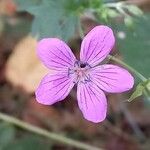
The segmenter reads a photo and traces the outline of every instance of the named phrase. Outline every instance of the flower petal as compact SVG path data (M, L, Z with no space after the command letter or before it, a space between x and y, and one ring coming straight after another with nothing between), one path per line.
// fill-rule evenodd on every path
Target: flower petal
M58 74L59 73L51 75L52 74L47 74L42 80L40 84L35 93L36 97L36 99L39 103L47 105L50 105L62 100L65 99L73 87L74 86L73 79L69 78L66 73L62 73Z
M134 82L134 79L130 73L126 70L120 67L114 65L106 64L107 65L103 65L95 67L91 69L90 75L92 78L91 80L103 90L107 92L116 93L122 92L130 90L133 86Z
M106 98L103 92L95 85L90 82L88 82L85 84L81 82L78 83L77 91L77 95L78 103L79 107L83 114L84 118L92 122L97 123L102 121L106 118L107 104Z
M61 70L68 69L68 67L73 66L76 59L70 48L67 45L67 44L60 40L56 38L45 38L38 42L37 49L37 53L39 57L44 64L46 66L51 69L57 70Z
M102 26L97 26L90 31L85 37L82 42L81 47L80 57L81 61L86 62L84 63L89 63L92 67L96 65L106 58L106 57L110 52L114 45L115 41L114 34L113 36L113 31L109 27L101 25Z

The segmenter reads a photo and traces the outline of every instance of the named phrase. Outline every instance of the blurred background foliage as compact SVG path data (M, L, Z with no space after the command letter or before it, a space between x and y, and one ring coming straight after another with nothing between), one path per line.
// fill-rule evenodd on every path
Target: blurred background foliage
M44 150L50 150L51 148L51 144L45 140L40 138L40 137L33 135L32 135L28 133L22 135L18 133L18 136L16 133L16 129L12 126L9 124L1 122L0 125L0 150L11 150L9 149L16 150L42 150L44 147Z
M32 33L40 39L44 37L51 37L56 36L61 38L67 41L74 35L76 29L80 24L80 19L82 15L86 14L90 16L91 14L92 19L99 23L103 23L108 24L113 27L116 32L117 33L122 31L125 35L124 39L120 39L117 43L119 48L125 56L125 60L134 67L141 72L147 77L149 77L149 59L144 59L150 55L149 46L149 42L150 36L149 32L150 26L150 13L143 14L142 10L135 6L130 3L122 2L111 3L116 1L96 0L60 0L62 1L57 0L53 1L47 0L16 0L18 7L18 11L26 11L35 17L34 18L32 24ZM120 17L121 20L115 22L113 18ZM139 61L140 59L144 62Z
M149 139L150 135L149 102L150 81L148 78L150 77L150 32L150 0L128 0L124 1L114 0L30 0L0 0L0 101L1 99L0 111L18 117L22 120L30 123L68 136L109 150L150 150ZM98 125L94 125L82 119L82 117L78 109L74 108L76 101L70 102L59 103L54 106L42 106L36 103L34 97L34 91L42 77L47 71L36 57L35 50L37 39L48 37L57 37L68 42L76 55L78 56L82 36L98 24L105 24L111 26L115 33L117 39L115 48L112 53L115 57L121 59L144 75L148 80L144 81L137 80L134 91L124 94L108 95L109 103L110 106L107 119L104 123ZM44 148L46 150L74 150L74 148L67 147L32 134L15 127L8 123L0 122L0 150L25 150L30 149L40 150ZM125 105L123 101L131 95L130 100L137 99L138 101ZM74 90L67 99L75 99ZM143 93L146 97L142 98Z

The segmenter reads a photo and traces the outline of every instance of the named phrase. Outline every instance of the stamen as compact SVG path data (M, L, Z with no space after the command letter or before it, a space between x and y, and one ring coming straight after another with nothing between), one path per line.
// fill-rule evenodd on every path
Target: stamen
M74 67L68 69L68 75L73 77L74 79L74 83L81 82L85 82L83 83L90 82L89 68L90 69L91 68L89 64L88 63L80 62L82 61L77 61L74 63Z
M85 68L86 66L86 64L85 63L81 63L80 66L80 68Z

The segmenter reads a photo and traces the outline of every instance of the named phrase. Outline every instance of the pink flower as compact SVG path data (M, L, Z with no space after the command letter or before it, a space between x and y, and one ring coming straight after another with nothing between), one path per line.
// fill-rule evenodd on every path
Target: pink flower
M114 46L115 40L113 32L109 27L105 26L97 26L90 31L84 38L81 45L80 60L77 60L69 47L62 41L58 39L54 38L47 38L39 41L37 48L37 52L40 59L44 64L48 68L53 70L53 72L46 75L42 80L39 86L36 91L36 98L39 103L47 105L51 105L66 98L69 93L76 83L77 85L77 99L79 107L83 114L84 118L88 120L96 123L100 122L104 120L106 116L107 106L107 101L104 92L114 93L118 93L126 91L132 88L134 83L134 79L128 71L122 68L115 65L107 64L103 65L99 65L100 62L104 60Z

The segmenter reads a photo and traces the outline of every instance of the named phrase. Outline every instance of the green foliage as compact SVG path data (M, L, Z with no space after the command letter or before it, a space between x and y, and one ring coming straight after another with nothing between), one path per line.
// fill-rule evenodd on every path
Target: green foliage
M65 8L67 13L72 13L76 15L76 14L79 15L84 11L84 9L89 7L89 2L88 1L90 0L66 0L65 4Z
M150 79L148 79L146 86L147 89L150 93Z
M150 43L149 38L150 40L150 35L148 31L150 31L150 15L148 14L144 17L139 19L134 28L130 29L127 28L123 25L125 24L112 24L113 28L115 29L117 33L121 31L122 32L124 33L125 37L124 39L118 38L118 41L116 42L118 46L118 48L122 53L124 57L126 62L132 66L134 68L139 71L143 74L148 77L150 76L149 72L150 68L149 70L150 58L149 60L150 52Z
M104 6L102 6L100 7L96 10L98 20L101 22L102 21L108 22L108 18L109 19L112 17L110 15L113 13L109 12L113 9L110 9Z
M24 11L30 7L37 6L41 5L42 1L43 0L14 0L17 4L18 8L17 6L18 11Z
M124 22L127 27L133 27L134 19L134 17L141 17L143 14L142 10L136 6L134 5L129 4L123 1L119 1L121 2L110 3L106 3L102 5L102 7L104 10L105 11L101 11L102 20L103 18L105 21L109 21L107 20L118 16L122 16L123 19L124 17Z
M89 7L94 9L98 9L102 7L101 6L103 5L103 0L89 0Z
M17 138L16 136L15 138L16 132L15 128L11 125L6 123L2 123L1 121L0 126L0 150L11 150L9 149L14 150L42 150L44 147L44 150L50 150L52 145L51 144L51 143L43 141L43 139L39 137L34 135L30 135L26 134L25 136Z
M64 40L68 40L74 33L75 32L75 28L77 25L77 12L74 10L76 7L69 13L68 10L71 9L68 4L68 0L60 0L62 1L57 0L53 1L47 0L30 0L32 1L27 0L25 1L21 0L17 0L19 8L19 10L23 10L28 12L34 16L34 18L32 26L32 33L40 38L51 37L60 37L64 39Z
M130 102L134 100L138 97L142 95L144 90L144 85L143 87L142 83L139 83L136 88L136 89L132 94L128 100Z
M39 136L31 135L24 133L26 134L22 137L17 138L16 133L16 132L15 128L11 125L7 123L0 122L0 150L42 150L44 147L44 150L50 150L52 145L49 143L45 141L40 137Z
M150 78L149 78L146 83L145 86L145 88L144 93L148 101L149 100L150 102Z
M112 9L108 9L107 11L109 19L110 18L114 18L120 15L118 13L117 11Z
M44 144L43 140L40 140L42 139L38 137L33 135L31 136L32 135L28 136L27 136L12 142L12 143L7 146L4 150L11 150L9 149L14 150L42 150L42 149L46 150L50 150L51 148L51 144L45 143Z
M143 15L143 14L142 10L137 7L138 6L133 5L129 5L126 7L128 11L132 14L136 16L140 16L139 17Z
M15 132L14 128L10 125L9 124L0 122L0 150L4 150L5 147L13 140L15 136Z
M135 91L134 91L128 100L130 102L134 100L138 97L142 95L145 95L147 98L148 100L150 97L150 79L147 79L147 80L138 84Z
M124 19L124 22L127 27L132 28L134 25L134 19L132 17L128 16L127 15Z
M141 10L137 7L133 5L129 5L124 2L108 3L104 3L104 1L102 0L54 0L56 1L48 0L14 0L17 2L19 11L26 11L33 15L34 17L33 23L32 26L32 33L40 38L51 37L60 37L67 41L74 34L75 30L75 29L78 25L78 21L80 17L81 14L85 11L92 11L93 15L95 15L95 18L101 22L103 21L108 22L110 18L112 18L116 17L120 15L123 15L125 19L124 20L126 26L131 27L133 26L133 22L134 20L131 15L135 15L136 16L140 16L143 14ZM129 16L128 12L131 14Z

